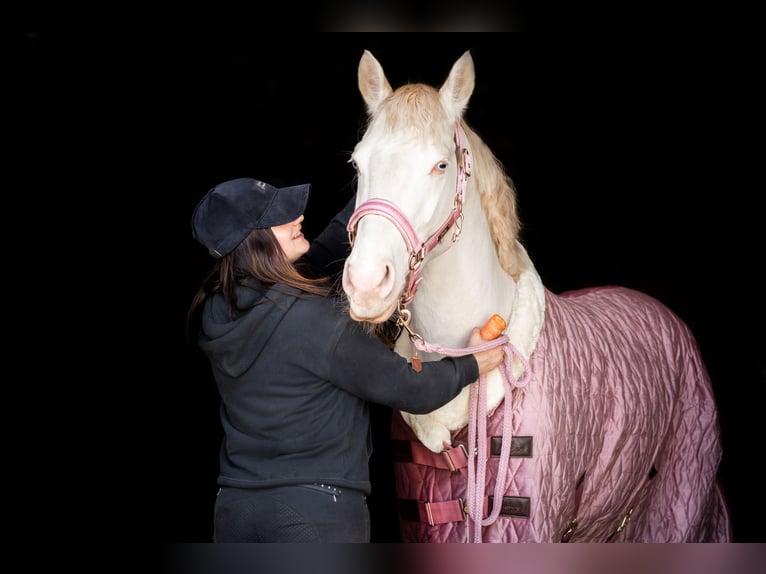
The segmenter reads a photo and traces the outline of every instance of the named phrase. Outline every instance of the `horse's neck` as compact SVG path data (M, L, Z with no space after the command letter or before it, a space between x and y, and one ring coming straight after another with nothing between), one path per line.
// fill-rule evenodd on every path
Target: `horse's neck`
M507 320L513 307L516 295L516 282L501 268L486 220L476 196L470 210L465 209L461 235L456 242L445 250L433 253L430 259L424 262L421 274L422 279L415 297L411 304L413 324L417 332L429 342L450 347L465 347L473 326L482 326L492 314L498 313ZM445 240L449 241L451 237L448 233Z

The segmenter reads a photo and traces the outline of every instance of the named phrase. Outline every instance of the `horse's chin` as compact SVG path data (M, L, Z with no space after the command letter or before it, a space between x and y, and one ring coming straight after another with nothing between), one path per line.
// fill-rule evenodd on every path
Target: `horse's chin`
M393 303L381 313L367 312L357 309L356 310L352 304L349 308L349 314L352 319L359 322L364 322L377 324L386 322L393 314L396 308L396 303Z

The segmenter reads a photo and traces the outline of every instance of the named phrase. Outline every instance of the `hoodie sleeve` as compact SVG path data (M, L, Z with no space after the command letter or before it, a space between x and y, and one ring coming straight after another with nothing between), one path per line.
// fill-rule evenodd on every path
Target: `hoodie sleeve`
M349 321L344 323L332 357L330 379L334 384L366 400L415 414L428 413L442 406L451 400L466 386L479 378L478 363L473 355L458 357L445 357L438 361L424 362L422 372L414 371L407 360L394 352L376 337L365 332L359 323Z
M343 209L337 213L324 230L312 241L308 253L302 259L324 275L334 276L340 273L343 269L344 262L350 251L350 246L348 234L346 227L355 208L356 193L354 194Z

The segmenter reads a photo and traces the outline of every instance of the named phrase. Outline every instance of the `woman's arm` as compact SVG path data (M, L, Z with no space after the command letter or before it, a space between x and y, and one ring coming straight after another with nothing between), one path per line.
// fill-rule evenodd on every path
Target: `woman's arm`
M351 215L354 211L356 195L354 194L342 210L336 214L327 226L311 244L309 251L301 258L315 269L325 275L334 276L342 272L345 260L350 252L350 246L347 229L346 228Z
M502 361L503 351L500 347L460 357L447 357L437 361L423 362L421 372L416 372L407 360L388 348L374 336L366 333L360 324L344 319L338 320L337 327L341 332L333 352L330 379L334 384L367 400L415 414L428 413L442 406L454 398L463 387L477 380L480 373L496 368ZM474 328L468 346L476 345L482 341L478 328Z

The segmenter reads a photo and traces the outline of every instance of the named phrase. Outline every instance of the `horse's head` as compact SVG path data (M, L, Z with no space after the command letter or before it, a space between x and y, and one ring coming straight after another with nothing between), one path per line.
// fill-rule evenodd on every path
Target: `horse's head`
M437 253L449 247L453 234L458 233L462 216L461 176L465 179L466 157L462 150L460 120L474 89L474 64L469 52L465 52L454 64L440 90L423 84L407 84L393 91L380 64L369 51L365 51L360 61L358 72L358 85L368 110L368 126L352 155L351 161L357 171L357 208L350 225L354 243L343 272L343 287L349 302L351 316L357 320L378 323L386 321L396 309L402 295L413 294L416 286L412 282L423 262L423 245Z

